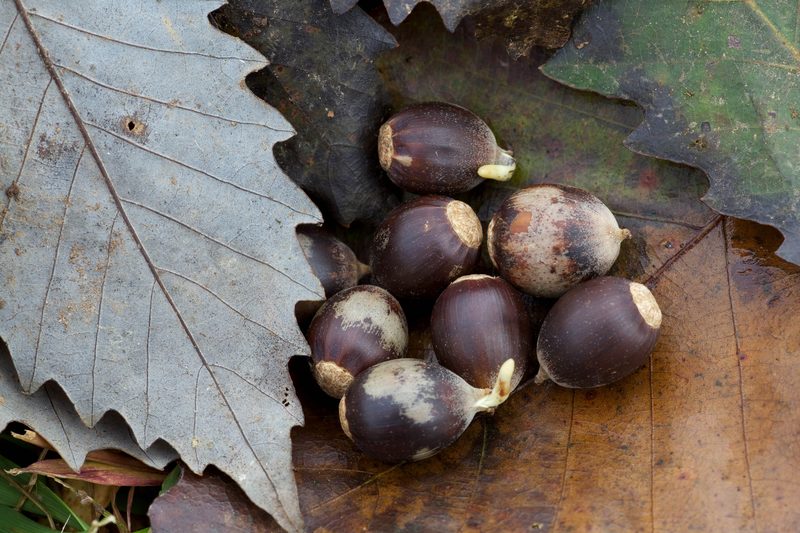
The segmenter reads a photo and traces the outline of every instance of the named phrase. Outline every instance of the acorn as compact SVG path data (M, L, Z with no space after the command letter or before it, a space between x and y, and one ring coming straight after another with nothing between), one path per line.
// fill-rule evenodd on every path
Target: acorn
M297 228L298 240L304 255L316 276L320 281L325 291L325 297L329 298L341 290L355 286L362 277L369 273L370 267L359 261L354 253L348 246L321 227L310 225L302 225Z
M480 388L490 388L496 381L500 367L508 358L515 361L515 370L510 383L512 391L519 384L526 371L534 346L528 315L521 294L502 278L479 274L460 277L443 291L435 303L431 317L431 332L434 349L440 364L457 374L471 385Z
M430 457L458 439L469 425L476 413L484 411L491 412L507 398L510 392L510 379L514 372L514 363L511 359L503 365L493 389L474 388L457 375L434 362L403 358L375 365L358 375L339 403L339 418L343 430L359 449L376 459L386 462L417 461Z
M537 357L541 367L536 382L549 379L562 386L572 388L592 388L606 385L628 376L646 363L655 345L662 319L662 314L655 298L646 286L619 277L600 277L577 286L561 297L547 315L540 331L537 344Z
M340 291L325 302L312 320L308 333L308 340L311 350L313 376L322 389L331 396L340 399L356 375L375 364L404 356L408 345L408 327L404 313L398 301L384 289L369 285L362 285Z
M586 191L570 186L554 184L539 184L519 190L506 199L491 220L487 232L488 251L492 262L502 277L520 289L534 296L550 298L557 297L581 282L607 273L619 255L621 242L631 236L630 230L620 228L613 214L598 198Z
M477 263L483 234L480 222L473 210L466 203L442 196L431 195L416 198L399 206L392 211L377 229L373 241L371 258L372 278L374 283L388 290L396 297L412 299L434 297L452 281L462 275L471 273Z
M483 120L465 108L447 103L434 102L413 105L394 115L380 127L378 146L380 164L387 173L392 182L407 191L419 194L441 194L450 195L470 190L486 179L506 181L513 175L516 165L510 151L500 148L497 144L493 133Z

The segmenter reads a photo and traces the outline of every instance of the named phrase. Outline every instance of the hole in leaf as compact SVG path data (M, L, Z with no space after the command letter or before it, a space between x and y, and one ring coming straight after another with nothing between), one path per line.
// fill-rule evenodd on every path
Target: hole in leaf
M143 136L146 131L146 125L134 116L127 116L122 119L121 124L124 133L131 134L135 136Z

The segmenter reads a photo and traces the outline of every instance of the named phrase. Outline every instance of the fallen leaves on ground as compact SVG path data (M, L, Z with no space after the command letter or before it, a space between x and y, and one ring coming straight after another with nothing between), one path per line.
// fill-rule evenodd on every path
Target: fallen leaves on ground
M800 141L800 77L800 52L797 35L797 5L779 0L728 2L655 2L644 7L637 0L598 0L578 21L571 42L559 51L543 68L549 76L573 87L635 101L645 109L644 120L629 136L625 144L634 151L699 167L708 174L711 186L703 200L718 212L778 227L785 237L777 253L785 259L800 265L800 155L796 147Z

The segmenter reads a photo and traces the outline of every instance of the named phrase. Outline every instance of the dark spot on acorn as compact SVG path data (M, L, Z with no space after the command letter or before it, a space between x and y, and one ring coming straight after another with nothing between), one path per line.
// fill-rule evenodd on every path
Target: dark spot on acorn
M470 110L451 104L434 102L413 105L392 116L379 130L378 151L381 165L395 184L407 191L419 194L453 194L468 191L486 179L505 181L513 174L516 165L511 153L498 147L494 135L486 124Z
M316 314L309 327L308 338L311 351L314 376L322 389L333 397L340 398L357 374L377 363L404 356L408 345L408 328L403 311L398 301L386 291L378 287L367 285L361 285L341 291L326 301Z
M472 386L488 389L495 384L500 366L511 357L515 362L515 371L510 384L512 390L518 385L526 371L533 349L533 339L528 315L522 295L503 279L479 274L461 277L452 283L438 298L431 314L431 332L434 349L440 363L460 376Z
M630 231L619 228L613 215L601 201L586 191L573 187L554 184L541 184L519 190L506 199L492 218L487 233L487 243L490 258L501 276L521 290L538 297L554 298L560 295L577 283L606 273L617 258L622 240L630 237Z
M479 219L467 204L447 197L431 195L420 197L405 203L392 211L376 230L371 255L372 278L374 283L386 289L398 298L409 299L434 297L454 279L473 270L478 262L482 232Z
M549 378L557 384L572 388L592 388L606 385L628 376L646 363L655 345L662 317L656 300L645 286L622 278L612 277L601 277L581 284L569 291L558 300L547 315L539 333L537 345L537 357L541 366L538 380Z

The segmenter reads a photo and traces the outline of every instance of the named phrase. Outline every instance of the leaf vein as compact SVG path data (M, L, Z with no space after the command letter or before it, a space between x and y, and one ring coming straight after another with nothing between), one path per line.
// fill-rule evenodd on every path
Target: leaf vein
M34 351L33 364L30 379L25 390L30 392L34 382L38 364L38 358L43 329L44 317L54 276L60 253L64 228L66 221L67 212L71 202L72 193L78 170L80 167L85 150L85 144L76 163L71 180L67 195L64 201L64 206L53 262L48 279L47 286L42 304L36 343Z
M732 285L733 281L731 277L729 257L729 238L727 224L723 224L722 228L723 232L723 238L726 262L726 270L729 308L735 346L735 356L737 361L741 423L741 427L743 442L743 449L747 475L751 508L751 515L753 519L756 532L758 531L758 521L756 518L756 506L751 467L747 430L747 425L745 413L746 405L744 392L743 371L738 327L732 290Z
M187 276L163 267L157 267L159 271L173 275L193 284L202 289L238 315L244 320L253 324L265 330L282 341L292 345L296 348L304 350L304 348L278 334L266 325L248 317L208 287L197 281Z
M217 363L211 363L209 368L218 368L229 372L237 377L257 391L277 404L285 408L282 402L264 390L255 383L250 380L234 369ZM296 421L298 425L302 425L303 422L287 410L287 413Z
M30 148L33 141L33 137L36 131L47 94L52 84L52 80L50 80L44 90L35 116L32 124L29 138L25 145L25 149L18 173L11 185L18 184L28 159ZM0 213L0 231L2 231L4 221L12 200L10 196L6 195L7 197L4 209Z
M86 29L63 22L44 15L40 13L28 11L27 14L50 22L63 27L94 37L111 42L134 48L146 50L152 52L204 57L216 60L236 60L250 63L254 63L263 67L266 63L265 61L234 56L217 56L210 54L198 52L179 50L173 50L146 46L128 41L124 41L90 31Z
M250 255L243 251L233 247L213 237L174 217L144 204L128 199L120 197L120 201L129 204L137 206L173 222L220 246L257 263L265 266L284 277L293 283L307 290L312 294L316 296L320 296L315 291L296 280L286 273L266 261Z
M277 132L294 134L293 130L282 129L263 123L236 120L225 116L210 113L180 105L174 102L161 100L147 95L133 93L115 86L110 85L89 76L77 70L62 64L54 63L58 68L71 73L91 83L114 92L148 101L166 106L166 107L179 109L199 115L215 119L223 120L238 125L248 125L262 127Z
M92 367L91 392L91 414L90 418L92 428L97 422L95 415L95 397L96 387L95 383L97 359L98 359L98 345L101 328L101 322L103 309L104 295L110 262L112 249L112 241L114 234L114 229L119 218L119 213L117 213L111 225L107 243L107 255L103 272L98 305L94 344Z
M9 26L9 28L5 35L2 43L0 46L0 53L1 55L4 49L10 36L14 26L19 17L19 14L16 14L14 18Z
M88 121L85 123L117 139L132 145L146 152L176 164L204 176L237 189L265 199L280 205L293 212L313 218L321 223L322 221L315 215L297 209L285 203L270 196L239 185L207 172L176 159L146 147L108 129Z

